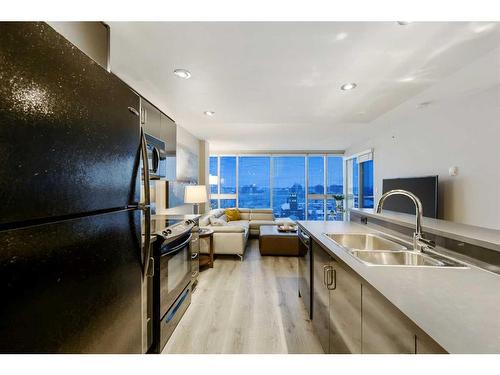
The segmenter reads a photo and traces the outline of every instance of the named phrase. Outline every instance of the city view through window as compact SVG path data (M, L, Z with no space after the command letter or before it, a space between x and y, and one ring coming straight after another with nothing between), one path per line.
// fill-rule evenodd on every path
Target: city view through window
M244 208L272 208L275 217L289 217L296 220L343 220L343 158L337 155L257 156L210 156L210 176L211 208L239 207Z

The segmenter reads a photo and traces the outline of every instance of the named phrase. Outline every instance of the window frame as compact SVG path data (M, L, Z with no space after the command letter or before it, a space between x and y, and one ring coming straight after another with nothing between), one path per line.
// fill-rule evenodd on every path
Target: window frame
M327 194L328 189L327 185L328 181L328 157L337 157L342 158L342 175L344 198L343 203L346 208L346 164L344 154L339 152L331 151L333 152L299 152L295 153L291 152L277 153L268 152L256 153L211 153L209 157L217 157L217 171L218 175L217 188L218 193L214 194L210 193L209 201L213 199L217 200L217 208L220 208L220 199L236 199L236 207L239 207L239 167L240 157L270 157L269 187L270 191L270 206L268 209L273 209L273 195L274 161L274 157L304 157L305 161L304 166L305 184L304 188L305 192L305 220L308 220L308 216L309 200L323 200L325 209L323 215L323 221L326 221L328 216L326 208L328 204L327 201L333 199L334 194ZM236 194L220 194L220 163L221 157L236 157ZM309 194L309 157L322 157L324 170L323 175L323 194ZM343 218L345 221L345 214Z
M271 183L271 210L273 210L273 191L274 185L273 187L274 169L274 157L305 157L304 168L305 184L304 188L305 192L305 206L304 211L305 209L304 216L305 220L307 220L307 213L308 205L307 201L308 197L308 189L307 185L308 181L307 156L307 154L297 154L287 153L279 154L273 153L275 154L271 154L271 171L270 175Z
M346 210L352 207L347 207L348 201L348 173L347 169L349 160L358 159L358 174L357 178L358 188L358 208L364 208L364 167L363 163L370 160L374 161L374 149L369 149L364 151L363 151L343 158L344 180L344 199L346 206ZM367 157L369 158L359 163L359 157ZM375 186L373 186L374 192L373 191L375 204ZM373 173L373 180L375 180L375 173Z
M263 207L258 209L272 209L272 203L273 205L272 196L272 183L273 165L272 167L273 162L273 158L272 154L239 154L235 155L230 156L236 156L237 161L236 165L237 171L236 170L237 175L236 182L237 180L236 193L236 207L239 208L239 161L240 157L269 157L269 161L270 165L269 170L269 181L270 207ZM229 156L227 155L218 155L221 156ZM248 208L247 206L242 208ZM219 159L220 161L220 156Z

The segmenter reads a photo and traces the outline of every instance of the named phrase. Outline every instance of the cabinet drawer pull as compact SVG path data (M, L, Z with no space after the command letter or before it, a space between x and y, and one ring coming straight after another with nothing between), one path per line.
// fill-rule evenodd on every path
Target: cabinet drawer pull
M327 279L328 275L328 268L331 266L327 265L324 265L323 268L323 281L324 285L328 287L328 283Z
M333 267L329 267L331 268L328 271L328 279L327 288L330 290L335 290L336 288L336 271Z

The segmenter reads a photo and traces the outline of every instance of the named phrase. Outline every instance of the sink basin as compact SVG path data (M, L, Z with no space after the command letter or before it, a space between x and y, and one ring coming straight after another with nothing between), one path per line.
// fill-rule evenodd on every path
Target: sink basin
M397 243L374 234L324 234L329 238L335 242L339 245L350 250L376 250L378 251L383 250L396 251L407 250L407 247L404 246Z
M411 251L352 251L352 254L357 258L366 264L371 265L400 266L419 266L442 267L465 267L464 265L446 258L440 258L432 257L428 255Z

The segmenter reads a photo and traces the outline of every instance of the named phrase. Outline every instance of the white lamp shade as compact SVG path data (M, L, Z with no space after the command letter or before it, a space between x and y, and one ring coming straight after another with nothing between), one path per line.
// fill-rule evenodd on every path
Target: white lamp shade
M184 202L187 203L202 203L207 202L207 193L206 186L204 185L190 185L185 187Z

